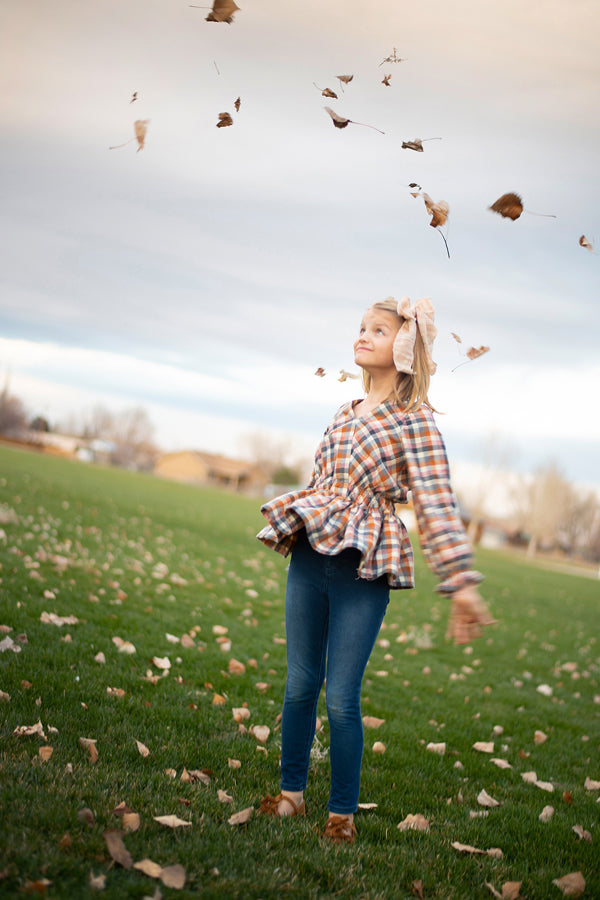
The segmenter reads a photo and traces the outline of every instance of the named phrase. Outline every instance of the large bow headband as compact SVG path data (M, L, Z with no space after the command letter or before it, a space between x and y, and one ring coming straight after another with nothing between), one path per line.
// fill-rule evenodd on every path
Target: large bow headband
M403 297L397 304L397 314L404 320L399 329L393 343L393 359L395 367L399 372L414 374L414 352L417 330L421 336L425 352L425 359L427 368L430 374L434 374L437 367L431 356L433 342L437 334L437 330L434 324L434 311L433 306L428 298L420 298L411 308L409 297Z

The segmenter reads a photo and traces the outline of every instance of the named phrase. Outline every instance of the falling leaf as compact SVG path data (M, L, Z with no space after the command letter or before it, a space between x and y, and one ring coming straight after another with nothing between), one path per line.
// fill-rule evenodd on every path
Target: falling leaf
M554 809L551 805L546 805L543 809L539 816L539 820L544 823L550 821L554 813Z
M472 748L477 751L485 753L494 753L494 742L485 742L479 741L474 743Z
M584 840L589 843L593 842L592 841L592 837L590 832L586 830L580 825L576 824L572 829L579 838Z
M584 234L579 239L579 245L583 247L593 253L593 246Z
M386 86L390 86L391 74L387 75L384 75L384 78L383 78L381 83L385 85Z
M322 89L313 81L314 86L321 92L322 96L334 99L338 99L338 95L334 91L329 88Z
M451 843L451 846L458 851L476 855L486 855L498 859L503 858L503 853L501 849L497 848L492 848L485 850L480 849L456 841Z
M356 122L355 121L341 116L328 107L324 107L324 108L330 116L335 127L341 129L345 128L349 124L355 124L370 128L377 131L382 134L384 134L384 132L374 126Z
M363 726L369 728L379 728L386 720L375 717L371 716L363 716L362 719Z
M183 820L176 816L177 815L172 815L153 816L153 819L158 823L174 829L180 827L191 826L192 822Z
M237 113L238 112L239 112L241 104L241 98L238 96L234 102L234 107Z
M456 334L457 333L451 332L451 335L454 339L456 341L460 344L462 342L461 338Z
M150 120L136 120L134 123L134 137L122 144L109 147L109 149L119 149L129 144L132 140L137 140L138 144L138 152L144 148L147 131Z
M150 755L150 751L148 747L144 744L136 739L135 742L138 750L141 756L145 758Z
M342 368L340 371L340 376L338 379L339 382L344 382L348 379L358 379L360 376L357 374L348 372Z
M233 815L227 820L229 825L234 826L245 824L250 820L254 811L254 807L248 807Z
M581 896L585 890L586 882L581 872L574 872L557 879L553 879L552 883L557 886L565 897L572 897L576 898Z
M427 193L422 192L423 199L428 212L432 217L429 225L434 228L445 224L449 213L449 204L445 201L440 201L435 203Z
M400 822L397 827L399 831L414 830L429 832L429 821L421 814L408 814L405 819Z
M413 141L402 141L402 149L409 149L418 152L423 152L424 150L421 139L416 139Z
M133 93L130 102L130 104L134 103L137 99L138 101L138 92L136 91L134 92Z
M489 346L482 345L478 348L472 347L467 350L466 355L469 360L473 360L490 351Z
M344 84L348 84L352 81L354 76L352 75L339 75L335 77L339 80L343 91L343 86Z
M397 50L394 46L392 54L383 59L379 65L380 66L386 63L399 63L406 60L400 58L397 54Z
M488 209L498 213L503 217L509 218L514 221L519 218L523 211L523 207L521 197L515 193L509 192L498 198Z
M219 120L216 127L220 128L230 126L233 124L233 120L231 116L228 112L222 112L217 115Z
M373 753L378 754L384 754L386 751L386 747L384 743L377 740L373 745L372 749Z
M482 789L477 797L477 802L482 806L492 808L500 806L499 802L489 795L485 789Z
M205 20L209 22L225 22L232 25L234 13L240 9L233 0L214 0L211 10ZM205 8L202 7L190 4L194 8Z
M130 853L125 847L122 841L122 833L115 829L108 829L103 832L103 837L110 855L113 860L126 869L131 869L133 865L133 860Z
M159 878L163 868L158 864L148 858L145 858L133 864L133 868L152 878Z
M324 377L326 373L325 371L322 367L318 367L314 374L319 377Z

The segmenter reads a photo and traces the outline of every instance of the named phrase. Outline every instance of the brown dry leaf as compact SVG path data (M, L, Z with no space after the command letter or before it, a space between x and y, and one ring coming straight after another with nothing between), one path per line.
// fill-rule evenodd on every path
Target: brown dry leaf
M155 656L151 658L151 662L154 666L160 670L166 671L171 668L171 663L168 657L159 657Z
M266 743L269 737L270 733L270 728L265 725L258 725L250 727L250 733L262 744Z
M384 754L386 751L386 747L384 743L377 740L373 745L372 749L373 753L378 754Z
M429 226L434 227L442 226L446 223L449 212L449 204L445 201L434 202L427 193L422 192L423 199L428 212L432 217Z
M177 864L163 868L159 877L163 884L168 887L180 890L185 886L186 878L186 874L184 866Z
M593 246L590 242L585 235L581 235L579 239L579 245L583 247L593 253Z
M115 829L108 829L103 832L103 837L110 855L112 859L126 869L131 869L133 865L133 860L130 853L125 847L122 841L122 836L121 832Z
M507 761L503 759L499 758L493 758L489 760L499 768L504 769L512 769L512 765Z
M469 360L473 360L490 351L490 347L482 345L478 348L472 347L467 350L466 355Z
M544 823L550 821L554 813L554 809L551 805L546 805L543 809L539 816L539 820Z
M499 892L488 882L484 883L498 900L519 900L520 896L520 892L521 882L505 882L502 886L501 892Z
M329 107L324 107L330 116L335 127L341 129L345 128L349 124L355 124L370 128L377 131L382 134L384 134L384 132L374 126L363 123L356 122L347 118L343 117L336 113Z
M338 99L338 95L334 91L329 88L322 89L313 81L314 86L321 92L322 96L334 99Z
M584 840L589 843L593 842L592 841L592 837L591 833L583 828L583 826L576 824L572 829L579 838Z
M97 739L91 739L80 737L79 742L83 748L88 750L90 758L90 762L94 764L98 761L98 751L96 747Z
M523 211L523 206L521 197L517 193L509 192L498 198L488 209L498 213L503 217L509 218L514 221L519 218Z
M422 879L412 881L411 890L414 896L416 896L420 900L424 900L423 887Z
M215 693L212 700L212 705L223 705L227 702L225 697L222 695Z
M318 367L314 374L318 377L324 377L326 373L324 369L322 367Z
M136 739L135 742L138 750L141 756L145 758L150 755L150 751L148 747L140 741Z
M584 789L591 791L600 790L600 781L592 779L587 775L584 784Z
M494 742L490 742L476 741L471 748L479 752L488 753L494 753Z
M77 815L78 820L83 823L91 827L95 825L95 818L93 813L90 808L85 807L80 810Z
M227 820L229 825L233 826L245 824L250 820L254 811L254 807L248 807L233 815Z
M136 120L134 123L135 136L138 143L138 152L144 148L147 131L149 120Z
M405 819L398 824L397 829L403 832L407 830L415 830L429 832L429 821L421 814L408 814Z
M169 815L157 816L153 816L153 819L158 823L174 829L180 827L184 827L193 825L190 821L186 821L181 819L175 815L171 814Z
M131 655L136 653L136 649L132 642L124 640L118 636L114 636L112 639L113 644L116 646L119 652Z
M41 878L34 881L26 880L24 886L24 890L28 893L36 893L42 896L46 896L46 889L53 883L46 878Z
M230 658L228 666L228 670L230 674L238 675L245 674L246 668L244 664L234 658Z
M534 744L539 745L543 744L547 740L547 736L542 730L536 730L534 733Z
M223 636L227 634L229 630L227 626L219 625L214 625L212 628L212 632L214 635Z
M426 746L427 751L435 753L439 755L445 755L446 749L446 742L429 742Z
M402 149L409 149L418 152L423 152L424 150L421 139L416 139L412 141L402 141Z
M241 761L236 759L228 758L228 764L229 768L233 769L237 769L241 768Z
M195 647L195 643L193 637L187 633L182 635L181 640L181 646L185 648L191 648Z
M233 797L228 794L224 791L218 788L217 793L217 797L219 802L227 804L233 802Z
M581 872L574 872L553 880L552 883L562 892L564 897L579 897L584 893L586 884L585 880Z
M17 726L13 732L13 735L18 736L27 736L36 735L40 736L43 740L47 740L47 739L40 719L36 724L31 726Z
M360 376L357 374L348 372L342 368L340 371L340 376L337 381L344 383L348 379L358 379Z
M238 96L234 102L234 107L237 113L238 112L239 112L241 105L241 98Z
M47 745L39 748L38 754L41 761L44 762L48 761L51 757L53 752L53 747Z
M462 341L461 339L456 333L452 332L451 331L451 335L459 344L463 342Z
M129 811L122 815L122 823L123 827L126 832L135 832L139 830L141 822L140 816L137 812Z
M373 716L363 716L362 719L363 726L369 728L379 728L385 721L385 719L381 719Z
M193 769L188 772L191 781L194 782L199 781L204 784L208 786L211 782L211 774L210 770Z
M384 78L383 78L381 83L385 85L386 86L390 86L391 74L387 75L384 75Z
M340 82L343 90L343 84L348 84L352 81L354 76L352 75L337 75L339 76L335 76Z
M364 811L369 811L378 808L378 804L373 802L364 802L358 803L358 809Z
M232 25L234 13L240 9L233 0L213 0L212 8L205 20L209 22L225 22ZM189 4L193 8L206 8L200 6Z
M486 855L498 859L503 858L503 852L498 848L491 848L486 850L482 850L469 845L463 844L457 841L451 843L451 846L458 851L476 855Z
M218 120L216 127L220 128L229 126L233 125L233 120L231 116L228 112L222 112L218 114Z
M162 867L147 857L133 864L133 868L152 878L159 878L162 872Z
M232 708L232 713L234 721L238 723L243 721L249 719L251 715L250 710L246 707L240 707L236 708Z
M104 890L106 887L106 876L103 872L99 875L94 875L93 871L90 871L89 878L89 885L91 889L96 890Z
M486 807L493 808L501 805L499 802L489 795L485 789L482 789L477 797L477 801L481 806Z

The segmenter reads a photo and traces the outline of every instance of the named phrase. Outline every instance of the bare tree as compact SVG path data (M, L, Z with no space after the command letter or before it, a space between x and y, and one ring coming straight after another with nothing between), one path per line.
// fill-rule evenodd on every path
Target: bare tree
M71 416L69 422L70 430L89 440L103 440L112 444L113 448L110 454L111 461L116 465L146 470L152 469L158 452L153 440L154 427L144 407L134 407L115 414L102 405L98 405L78 417Z
M4 386L0 394L0 433L8 435L14 435L27 428L28 416L23 403L20 399L9 393L9 380L7 375Z
M568 515L568 511L572 503L573 489L571 485L565 478L555 462L549 462L537 469L529 483L523 483L523 488L520 493L520 510L522 527L529 537L527 556L534 556L540 545L554 546L560 538L560 530Z
M492 432L486 438L480 447L481 464L468 487L463 489L461 493L468 509L469 517L468 534L471 541L476 543L481 533L486 518L493 514L494 495L497 491L498 483L505 480L506 474L514 460L516 453L515 448L511 445L499 434Z

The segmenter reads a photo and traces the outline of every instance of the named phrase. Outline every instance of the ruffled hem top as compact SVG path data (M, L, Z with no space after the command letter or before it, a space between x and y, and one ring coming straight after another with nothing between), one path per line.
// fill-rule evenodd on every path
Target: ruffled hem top
M465 585L478 583L483 576L471 569L472 552L451 491L447 456L442 437L428 408L409 413L403 413L393 401L385 401L364 417L354 416L355 401L342 405L326 431L317 452L312 476L306 488L284 494L264 504L261 510L268 523L256 536L267 546L286 556L292 550L299 531L304 528L312 547L322 554L333 555L351 547L362 553L357 575L369 581L386 575L390 588L410 588L414 586L413 551L408 533L396 510L396 504L406 504L411 495L418 526L420 543L428 565L442 580L436 590L450 593Z

